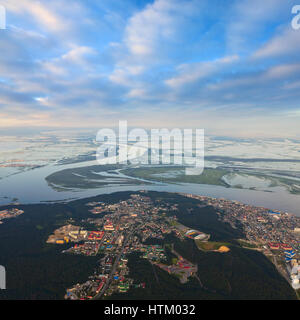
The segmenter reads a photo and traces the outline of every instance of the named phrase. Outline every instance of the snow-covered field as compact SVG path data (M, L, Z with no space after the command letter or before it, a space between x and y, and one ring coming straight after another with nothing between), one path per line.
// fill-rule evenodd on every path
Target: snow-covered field
M72 132L62 132L44 132L40 135L24 136L1 136L0 143L0 178L26 170L33 169L37 166L43 166L59 162L68 159L72 161L76 157L95 153L99 145L95 143L96 134L92 132L88 133ZM242 140L225 138L205 137L205 167L216 167L220 166L242 168L250 168L260 170L290 171L291 173L300 171L300 141L292 140L256 140L252 139L246 140ZM131 147L132 153L138 155L143 158L147 153L147 148L143 147ZM174 149L174 153L181 152Z
M19 173L29 169L33 169L38 166L44 166L49 164L58 162L64 159L71 159L83 154L95 151L96 147L91 136L85 139L80 135L69 136L69 137L64 134L56 134L51 132L41 135L37 135L28 137L12 136L1 136L0 143L0 178L13 174Z
M216 139L212 137L206 137L205 145L206 155L213 156L224 156L236 158L253 159L253 158L270 159L289 159L300 160L300 141L290 140L289 139L281 140L272 139L264 140L259 139L257 140L252 139L250 140L240 140L234 139L230 140L226 139Z

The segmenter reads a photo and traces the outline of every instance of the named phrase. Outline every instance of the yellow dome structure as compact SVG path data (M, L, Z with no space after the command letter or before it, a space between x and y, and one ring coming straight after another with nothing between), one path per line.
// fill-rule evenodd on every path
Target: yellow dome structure
M218 250L218 252L225 253L225 252L229 252L231 250L229 248L225 246L221 246Z

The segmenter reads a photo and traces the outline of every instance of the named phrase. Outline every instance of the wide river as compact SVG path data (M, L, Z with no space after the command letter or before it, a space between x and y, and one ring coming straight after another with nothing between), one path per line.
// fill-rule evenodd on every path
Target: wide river
M50 165L32 170L27 171L4 178L0 182L0 205L10 204L13 198L17 198L20 203L24 204L75 199L89 197L101 194L111 193L121 191L127 191L147 190L188 193L232 200L236 200L246 204L254 205L287 212L300 216L300 195L294 195L289 193L285 188L281 187L272 188L272 192L267 192L242 189L228 188L220 186L193 184L167 184L155 183L152 185L138 185L127 186L109 185L99 188L81 190L57 191L51 188L46 182L45 177L52 173L69 168L83 167L97 164L96 160L74 164L64 165Z

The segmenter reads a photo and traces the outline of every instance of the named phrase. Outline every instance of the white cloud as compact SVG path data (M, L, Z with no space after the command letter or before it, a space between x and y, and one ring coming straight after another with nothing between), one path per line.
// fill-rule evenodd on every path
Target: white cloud
M227 24L227 43L229 50L236 52L240 52L240 51L248 48L253 42L254 37L259 38L264 32L264 28L269 24L278 22L282 16L289 17L293 2L293 0L246 0L242 1L237 1L235 6L231 10Z
M157 40L160 38L166 38L172 36L175 22L175 16L172 16L172 8L174 11L174 3L167 0L156 0L153 4L147 5L145 9L131 17L126 28L124 42L131 53L138 56L148 56L154 54L157 48Z
M26 30L22 28L13 25L9 25L9 28L13 31L15 35L20 35L18 36L23 37L30 38L36 40L41 40L46 39L46 37L45 35L33 30Z
M130 85L130 81L128 75L128 73L122 68L116 68L113 72L113 73L108 76L110 77L108 77L110 81L120 85L126 86Z
M34 100L35 100L41 104L42 105L46 106L50 106L49 101L49 97L35 97Z
M284 85L283 89L289 90L293 90L295 89L300 90L300 81L294 81L296 82L291 82L287 84Z
M59 32L64 31L70 27L69 22L65 20L65 19L52 9L50 7L48 2L46 6L46 4L40 1L32 0L4 0L3 4L8 11L11 11L16 14L29 15L41 26L45 28L50 31Z
M179 74L176 76L165 81L166 84L171 87L179 87L186 84L191 83L211 75L216 72L220 70L223 66L233 63L239 60L239 56L233 55L235 56L230 56L215 60L216 61L201 62L199 63L185 64L178 67L177 70Z
M300 49L300 35L299 31L292 29L290 25L284 29L280 34L276 35L258 50L254 53L253 58L267 58L277 56L282 56L290 54L298 54Z
M275 79L283 79L291 77L294 74L299 74L300 70L300 64L295 64L284 64L275 66L271 68L265 73L264 78Z
M137 89L139 88L130 90L130 92L126 95L130 98L141 98L145 97L146 93L147 92L143 89Z
M66 75L68 71L67 70L64 66L60 66L54 61L45 61L41 63L41 64L45 71L57 76L64 76Z
M161 60L163 54L162 45L169 41L176 39L178 28L180 28L180 23L193 15L199 6L199 1L195 0L188 1L168 0L155 0L152 4L148 4L144 9L134 14L129 20L125 28L124 37L121 43L117 44L113 42L112 47L121 53L116 64L115 69L109 78L112 82L128 86L132 84L129 77L140 75L145 71L149 69Z
M286 64L276 65L268 68L264 71L244 74L237 74L234 78L230 78L226 80L220 82L207 85L206 88L210 90L226 90L227 92L239 90L242 90L242 87L255 87L258 93L260 88L271 86L274 88L279 85L281 85L283 81L291 79L292 76L299 74L300 70L300 64L294 63L296 64Z
M75 46L72 49L62 56L62 60L73 63L80 64L84 64L85 62L85 57L88 55L92 55L96 54L96 50L91 47L83 46Z
M54 75L59 76L65 76L69 74L70 70L70 67L72 64L77 71L80 67L84 69L90 69L92 68L87 60L88 57L93 56L97 54L97 52L94 48L85 46L79 46L72 44L71 49L59 57L44 61L40 62L44 70Z

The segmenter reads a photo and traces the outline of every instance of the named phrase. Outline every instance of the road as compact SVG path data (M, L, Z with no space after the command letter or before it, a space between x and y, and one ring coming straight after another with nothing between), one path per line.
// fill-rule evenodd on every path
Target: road
M107 279L107 280L101 291L93 297L93 300L99 300L108 288L110 285L117 268L119 264L120 259L124 251L124 249L133 232L132 229L130 229L128 234L124 240L122 247L120 251L115 260L108 278Z

